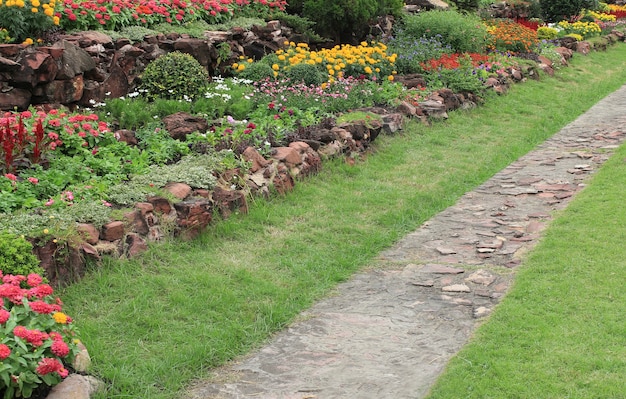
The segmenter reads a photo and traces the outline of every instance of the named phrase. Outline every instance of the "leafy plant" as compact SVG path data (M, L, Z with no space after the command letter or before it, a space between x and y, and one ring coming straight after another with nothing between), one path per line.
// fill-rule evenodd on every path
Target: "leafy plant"
M398 54L395 65L398 73L405 74L417 73L422 71L420 64L432 59L437 59L444 54L448 54L453 53L452 46L443 44L441 35L437 35L433 37L422 36L421 38L416 38L406 34L403 29L397 29L394 36L388 44L390 49L393 53Z
M9 36L15 41L20 42L27 39L36 38L40 37L44 31L53 27L59 24L59 18L55 13L56 0L6 0L0 3L0 27L6 29L7 34L1 34L0 43L5 42Z
M267 79L274 79L274 71L271 66L264 62L253 62L250 60L247 65L242 62L233 64L233 68L238 72L237 76L242 79L254 81L261 81Z
M326 78L326 74L321 71L317 66L305 63L302 63L295 65L288 69L285 74L288 79L292 82L297 83L303 83L307 85L313 85L317 86L320 85L327 80Z
M539 2L544 19L548 22L557 22L563 20L569 20L571 17L576 16L588 5L588 0L539 0Z
M401 21L401 28L406 36L418 38L426 37L429 38L436 38L441 41L443 45L449 45L454 51L461 52L475 52L480 53L485 52L488 36L486 28L478 16L470 14L465 14L455 11L445 11L433 10L411 15L404 16Z
M42 385L54 386L70 373L67 368L78 352L78 337L72 319L62 312L61 300L53 296L54 290L45 283L41 275L34 273L26 275L13 275L0 270L2 281L0 288L0 330L2 338L0 345L0 390L4 391L3 399L22 398L30 398L35 390Z
M142 75L140 89L144 90L144 94L147 98L152 100L158 98L181 100L190 100L196 98L202 93L208 82L208 74L205 68L192 56L178 51L174 51L160 57L148 64Z
M16 274L27 275L32 273L43 274L44 270L39 265L39 259L32 253L33 249L32 244L22 237L6 233L0 234L0 270L7 274L18 275Z

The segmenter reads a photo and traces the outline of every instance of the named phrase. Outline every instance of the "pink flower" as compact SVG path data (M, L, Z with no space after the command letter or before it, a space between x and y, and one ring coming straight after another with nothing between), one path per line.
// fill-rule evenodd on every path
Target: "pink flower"
M3 360L10 356L11 352L10 348L6 345L4 344L0 344L0 360Z
M35 301L29 303L30 308L35 312L41 314L48 314L53 313L54 309L53 305L51 305L43 301Z
M31 183L35 185L39 183L39 180L37 178L33 177L29 177L27 180Z
M57 356L61 357L62 358L68 355L70 351L68 346L64 341L60 340L55 340L57 341L54 341L51 347L51 351Z
M4 175L6 178L14 182L17 181L17 176L13 174L9 173L8 173Z
M54 204L55 201L51 198L43 205L48 206L52 206L50 205Z
M31 298L35 297L41 299L45 298L47 296L52 295L53 291L52 287L47 284L41 284L37 286L28 290L28 296Z
M41 375L45 375L54 372L58 372L59 374L64 370L63 366L57 359L51 358L43 358L41 362L39 362L36 372Z
M4 324L9 318L10 316L10 312L9 312L5 309L0 309L0 324Z
M41 284L43 280L43 278L38 274L32 273L27 276L27 284L31 287L35 287Z

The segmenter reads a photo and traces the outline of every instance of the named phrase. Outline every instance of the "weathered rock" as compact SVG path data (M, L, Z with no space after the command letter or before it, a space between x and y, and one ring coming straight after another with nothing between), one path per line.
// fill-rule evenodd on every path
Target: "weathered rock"
M60 383L53 387L51 391L45 399L89 399L91 395L99 390L104 388L104 383L98 380L94 377L77 374L71 374Z
M212 212L213 208L211 202L206 199L195 199L176 203L173 205L177 212L177 218L176 222L178 227L178 235L188 239L193 238L199 234L212 221Z
M481 285L488 286L493 283L497 279L494 275L485 270L477 270L468 276L465 280L466 281Z
M208 129L208 123L206 119L202 117L192 115L185 112L177 112L177 113L164 117L162 120L166 129L172 138L180 140L184 140L188 134L195 132L205 133Z
M300 155L296 149L291 147L276 147L272 149L272 153L271 157L276 160L280 162L284 162L288 167L293 167L298 165L302 163L302 159L301 159Z
M449 292L466 293L471 292L470 288L467 286L463 284L452 284L454 285L445 286L440 289L444 292Z
M168 192L177 198L182 200L188 197L192 193L192 188L188 185L184 183L176 182L172 182L165 185L164 190Z
M102 227L102 231L101 238L104 240L113 242L121 239L124 235L124 226L123 222L119 221L113 221L106 224Z
M52 48L57 49L63 49L63 54L60 63L60 67L57 75L57 79L71 79L78 75L79 75L96 68L96 64L92 57L83 49L65 40L53 44Z
M0 82L0 110L12 110L16 108L21 111L27 109L30 103L31 103L32 93L31 91L24 89L10 86L4 82Z
M97 228L92 224L83 223L79 223L77 226L77 230L80 236L89 244L94 245L99 241L99 232Z
M144 238L136 233L128 233L125 239L126 249L125 254L126 252L127 257L131 258L144 252L148 250L148 247Z
M72 367L76 372L83 373L87 372L91 364L91 359L87 349L83 343L79 342L77 346L79 350L78 354L75 357L72 363Z
M446 111L446 106L441 102L433 100L427 100L420 103L420 108L425 112L428 117L436 119L447 119L448 115Z
M247 147L242 154L243 157L247 162L251 162L251 166L250 171L254 173L266 167L271 161L267 160L253 147Z
M581 41L576 43L576 47L575 51L584 55L586 55L591 51L591 47L590 43L585 41Z
M245 193L238 190L226 190L221 187L216 186L211 195L215 205L224 219L228 218L233 212L238 212L247 213L248 209Z
M22 54L17 61L20 65L20 69L11 75L11 82L17 83L28 84L34 88L37 84L49 82L55 79L58 69L57 64L53 57L46 53L37 51L29 51Z
M69 104L78 102L83 97L84 89L84 82L82 74L67 80L55 80L36 88L33 92L33 96L41 103L54 103Z

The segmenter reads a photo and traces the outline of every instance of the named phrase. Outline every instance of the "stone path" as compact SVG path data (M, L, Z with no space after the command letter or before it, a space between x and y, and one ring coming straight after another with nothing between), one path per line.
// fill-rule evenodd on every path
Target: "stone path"
M338 287L336 294L316 304L302 315L301 320L277 335L269 344L241 361L217 371L212 380L198 383L186 393L185 399L231 398L295 399L382 398L396 399L424 397L449 360L467 341L482 317L488 315L508 289L521 258L536 242L556 211L562 209L585 186L584 182L626 138L626 86L623 86L547 141L497 174L475 190L466 194L454 205L439 214L379 256L380 268L359 274Z

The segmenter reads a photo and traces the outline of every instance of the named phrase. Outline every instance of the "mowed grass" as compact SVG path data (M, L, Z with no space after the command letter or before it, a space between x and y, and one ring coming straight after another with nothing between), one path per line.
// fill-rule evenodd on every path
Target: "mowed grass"
M581 398L626 398L626 245L626 206L626 145L622 147L550 227L541 242L522 265L511 290L485 325L481 326L472 341L453 359L428 398Z
M68 312L75 319L93 359L93 373L104 380L108 387L99 398L175 398L195 379L206 377L210 370L261 345L273 333L287 325L304 309L370 262L381 251L446 207L563 127L602 98L626 82L626 45L616 45L607 52L578 57L555 77L515 85L507 96L489 98L485 105L469 112L453 112L448 120L429 127L411 122L401 134L377 139L375 151L353 166L339 160L327 163L319 175L299 183L294 191L283 197L252 201L249 214L213 224L203 236L191 242L173 242L155 246L146 254L130 261L107 260L78 283L60 291Z

